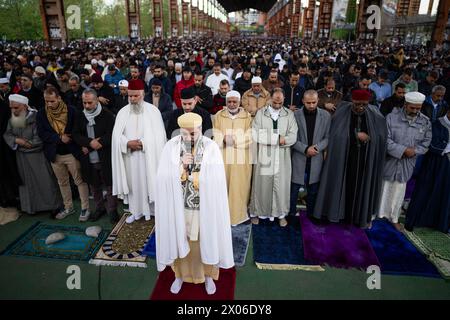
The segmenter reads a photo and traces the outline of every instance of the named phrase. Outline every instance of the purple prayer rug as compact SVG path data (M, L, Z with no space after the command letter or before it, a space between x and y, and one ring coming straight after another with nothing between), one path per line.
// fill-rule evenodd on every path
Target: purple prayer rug
M301 212L300 218L302 229L304 252L305 259L317 264L340 268L354 268L366 270L371 265L380 265L379 261L363 229L353 226L333 223L320 225L314 225L304 212Z

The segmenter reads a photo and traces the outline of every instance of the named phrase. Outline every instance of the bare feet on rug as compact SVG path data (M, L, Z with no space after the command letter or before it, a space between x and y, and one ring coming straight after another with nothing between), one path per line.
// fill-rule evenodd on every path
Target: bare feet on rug
M259 224L259 218L257 217L252 217L251 220L252 224L256 224L255 225Z
M182 287L183 281L182 279L178 278L176 278L172 284L170 289L171 293L176 294L178 294Z
M129 224L133 223L133 222L138 220L142 218L142 216L138 218L137 219L134 215L130 215L126 220L126 223Z
M207 292L208 295L213 295L216 291L216 286L212 278L210 277L205 277L205 288Z
M286 219L284 218L283 218L279 220L279 225L282 227L286 227L288 223Z
M405 230L403 225L399 223L393 223L393 226L400 232L404 232L404 230Z

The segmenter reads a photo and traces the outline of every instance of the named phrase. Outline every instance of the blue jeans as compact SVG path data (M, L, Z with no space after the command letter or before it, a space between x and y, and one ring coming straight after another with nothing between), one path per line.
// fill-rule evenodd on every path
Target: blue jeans
M307 197L306 195L307 211L308 216L312 216L313 214L319 187L319 183L310 184L306 185ZM291 182L290 201L290 210L289 215L296 215L296 208L299 190L304 185L298 184Z

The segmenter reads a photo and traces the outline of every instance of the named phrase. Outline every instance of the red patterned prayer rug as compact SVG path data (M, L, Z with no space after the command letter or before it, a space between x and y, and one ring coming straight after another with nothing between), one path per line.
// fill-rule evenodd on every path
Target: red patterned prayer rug
M173 294L170 292L170 288L175 278L174 273L170 267L166 267L164 271L159 273L158 279L150 298L152 300L234 300L236 273L235 268L225 269L220 269L219 280L215 281L216 287L216 293L212 295L207 295L204 283L200 284L184 283L181 290L178 294Z

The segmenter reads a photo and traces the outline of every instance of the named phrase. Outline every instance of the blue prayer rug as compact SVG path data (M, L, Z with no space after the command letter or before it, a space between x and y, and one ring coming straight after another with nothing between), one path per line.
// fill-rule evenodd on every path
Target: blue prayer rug
M1 255L28 258L34 258L55 259L65 261L77 261L88 262L96 253L102 245L108 235L108 231L102 230L97 238L90 237L85 234L85 228L76 226L52 225L38 222L33 225L17 239L6 248ZM47 237L51 234L57 232L63 232L66 238L54 244L47 245L45 242Z
M400 232L389 222L385 219L378 219L373 221L372 228L366 231L367 236L380 262L381 272L385 274L430 277L442 278L436 268L407 238L404 234Z
M307 261L304 257L304 253L302 235L300 224L297 217L292 218L287 216L289 222L286 227L280 227L277 219L271 223L268 219L260 219L258 225L253 225L253 251L255 263L259 269L276 270L294 270L317 271L325 271L322 267Z

